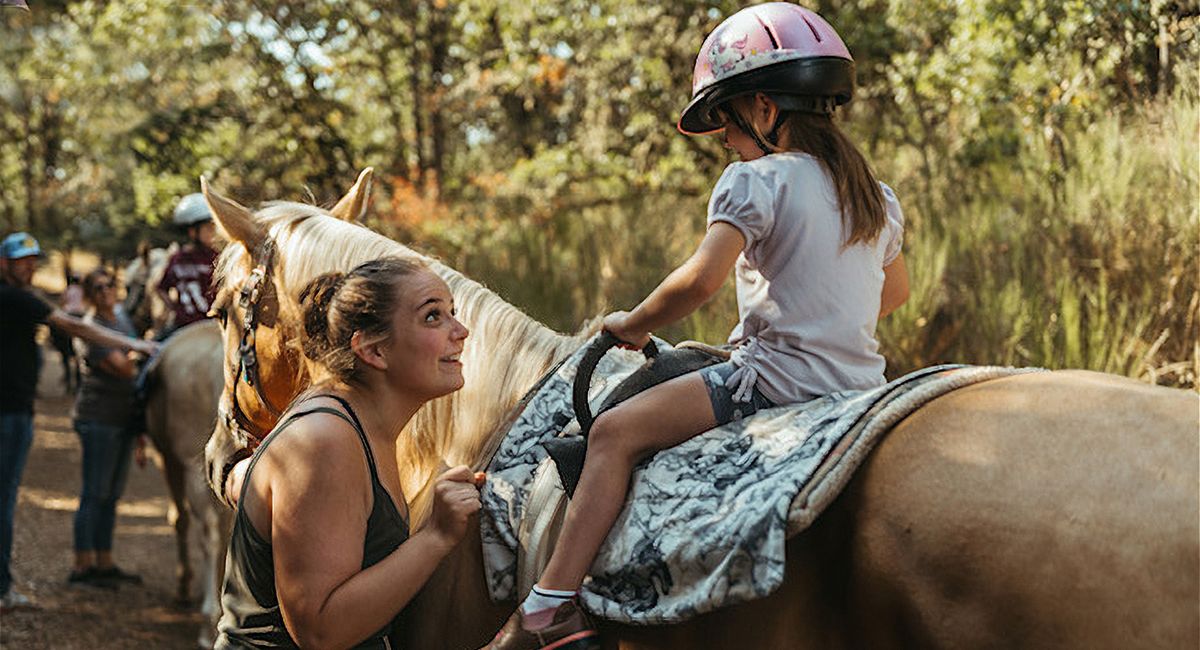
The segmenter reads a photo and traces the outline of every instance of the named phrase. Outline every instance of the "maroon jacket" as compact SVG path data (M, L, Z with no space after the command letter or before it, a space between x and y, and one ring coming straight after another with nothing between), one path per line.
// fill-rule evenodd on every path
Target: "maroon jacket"
M212 284L212 278L217 252L209 248L200 246L189 246L175 253L169 260L162 279L158 285L158 291L168 294L170 289L174 288L177 294L171 305L175 312L174 327L182 327L205 318L214 298L214 288Z

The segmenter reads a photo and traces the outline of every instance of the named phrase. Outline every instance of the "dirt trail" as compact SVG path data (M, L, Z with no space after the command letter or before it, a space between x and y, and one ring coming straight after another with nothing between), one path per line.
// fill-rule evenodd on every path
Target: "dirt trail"
M23 476L16 512L12 569L18 585L35 600L41 609L0 614L0 647L4 650L111 650L139 649L192 650L201 621L194 608L175 605L175 550L173 532L167 521L168 499L161 471L151 462L144 468L132 467L124 497L119 505L114 550L117 563L125 570L140 574L145 582L139 586L122 586L118 593L68 586L66 580L72 561L72 524L80 487L80 446L70 420L71 399L64 391L58 354L49 347L43 349L45 363L36 409L34 442Z

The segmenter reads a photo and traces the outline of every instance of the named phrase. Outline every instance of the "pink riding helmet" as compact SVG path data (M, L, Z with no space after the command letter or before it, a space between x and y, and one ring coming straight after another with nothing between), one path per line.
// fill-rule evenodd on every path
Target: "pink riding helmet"
M802 7L784 2L772 2L746 8L727 18L707 38L701 48L694 67L692 100L682 113L677 127L685 134L703 134L720 130L723 126L713 118L713 110L723 103L738 96L756 92L766 93L784 109L826 113L851 100L854 83L854 64L849 51L834 29L816 13Z

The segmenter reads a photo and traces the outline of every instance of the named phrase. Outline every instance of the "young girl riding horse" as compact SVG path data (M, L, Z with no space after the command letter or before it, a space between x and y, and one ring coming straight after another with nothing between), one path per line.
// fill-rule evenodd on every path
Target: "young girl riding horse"
M593 559L622 508L633 468L640 460L710 429L769 407L803 402L838 391L872 388L884 384L884 363L875 335L877 320L907 300L908 282L901 249L903 220L895 195L875 179L862 155L831 120L835 108L851 99L854 75L852 57L833 28L815 13L788 3L769 3L742 10L721 23L704 42L694 70L693 95L677 126L686 135L724 131L725 144L742 159L729 165L714 188L709 204L706 234L695 253L631 312L616 312L605 317L602 327L634 347L646 345L650 333L691 313L715 294L731 270L735 270L740 321L728 339L733 351L729 361L662 383L601 414L591 429L585 465L553 555L532 591L489 646L491 650L591 648L599 644L574 601Z
M453 300L445 283L420 261L386 258L364 263L348 273L329 274L315 279L303 293L306 356L318 364L318 383L294 401L272 433L259 446L245 471L231 538L216 649L284 647L388 648L394 618L421 588L444 557L465 535L469 517L479 509L478 487L484 478L463 466L446 471L437 482L430 522L414 534L409 530L408 503L402 491L396 457L397 440L403 427L426 401L457 391L464 384L460 356L468 331L455 317Z

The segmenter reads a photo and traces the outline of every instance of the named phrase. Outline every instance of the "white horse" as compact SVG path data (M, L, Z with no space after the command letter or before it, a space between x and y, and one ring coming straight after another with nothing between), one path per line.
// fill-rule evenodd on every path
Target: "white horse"
M162 331L170 315L170 308L155 289L161 280L170 257L179 249L178 244L172 243L169 247L152 249L144 246L140 249L138 256L124 268L123 277L126 293L123 305L125 312L130 318L140 337L148 332L152 335Z
M199 647L211 648L215 638L214 631L220 612L219 596L232 517L208 489L203 462L204 445L216 422L218 400L224 383L221 332L217 323L209 318L176 331L166 342L149 370L146 430L162 460L163 470L171 501L170 519L175 530L177 551L177 600L190 603L193 574L191 563L192 522L200 523L200 545L202 562L200 611L205 620L198 637Z
M711 612L681 624L657 627L601 626L607 645L623 648L1005 648L1033 650L1072 647L1104 650L1137 647L1193 649L1200 645L1200 404L1196 394L1090 372L1066 371L1026 374L979 384L938 398L896 426L872 453L841 497L807 530L789 540L787 575L780 590L764 599ZM299 335L298 294L312 278L384 255L419 256L418 252L310 206L278 203L255 214L206 189L211 207L232 242L219 261L227 370L222 405L251 437L262 437L275 421L271 404L282 407L307 382L307 370L294 345ZM579 346L587 334L561 335L538 324L477 283L443 265L434 264L454 294L462 321L473 331L463 355L467 385L455 394L429 404L412 423L399 452L405 492L426 486L440 465L484 465L497 424L542 373ZM446 559L405 613L396 640L407 648L474 648L488 641L516 604L492 604L487 595L477 530ZM245 310L231 295L246 283L256 265L267 277L250 323L257 335L258 390L248 385L235 369ZM240 443L218 427L206 451L215 486L223 486L222 469ZM365 205L366 173L332 213L344 218ZM414 499L414 530L427 513L428 497L422 491Z

